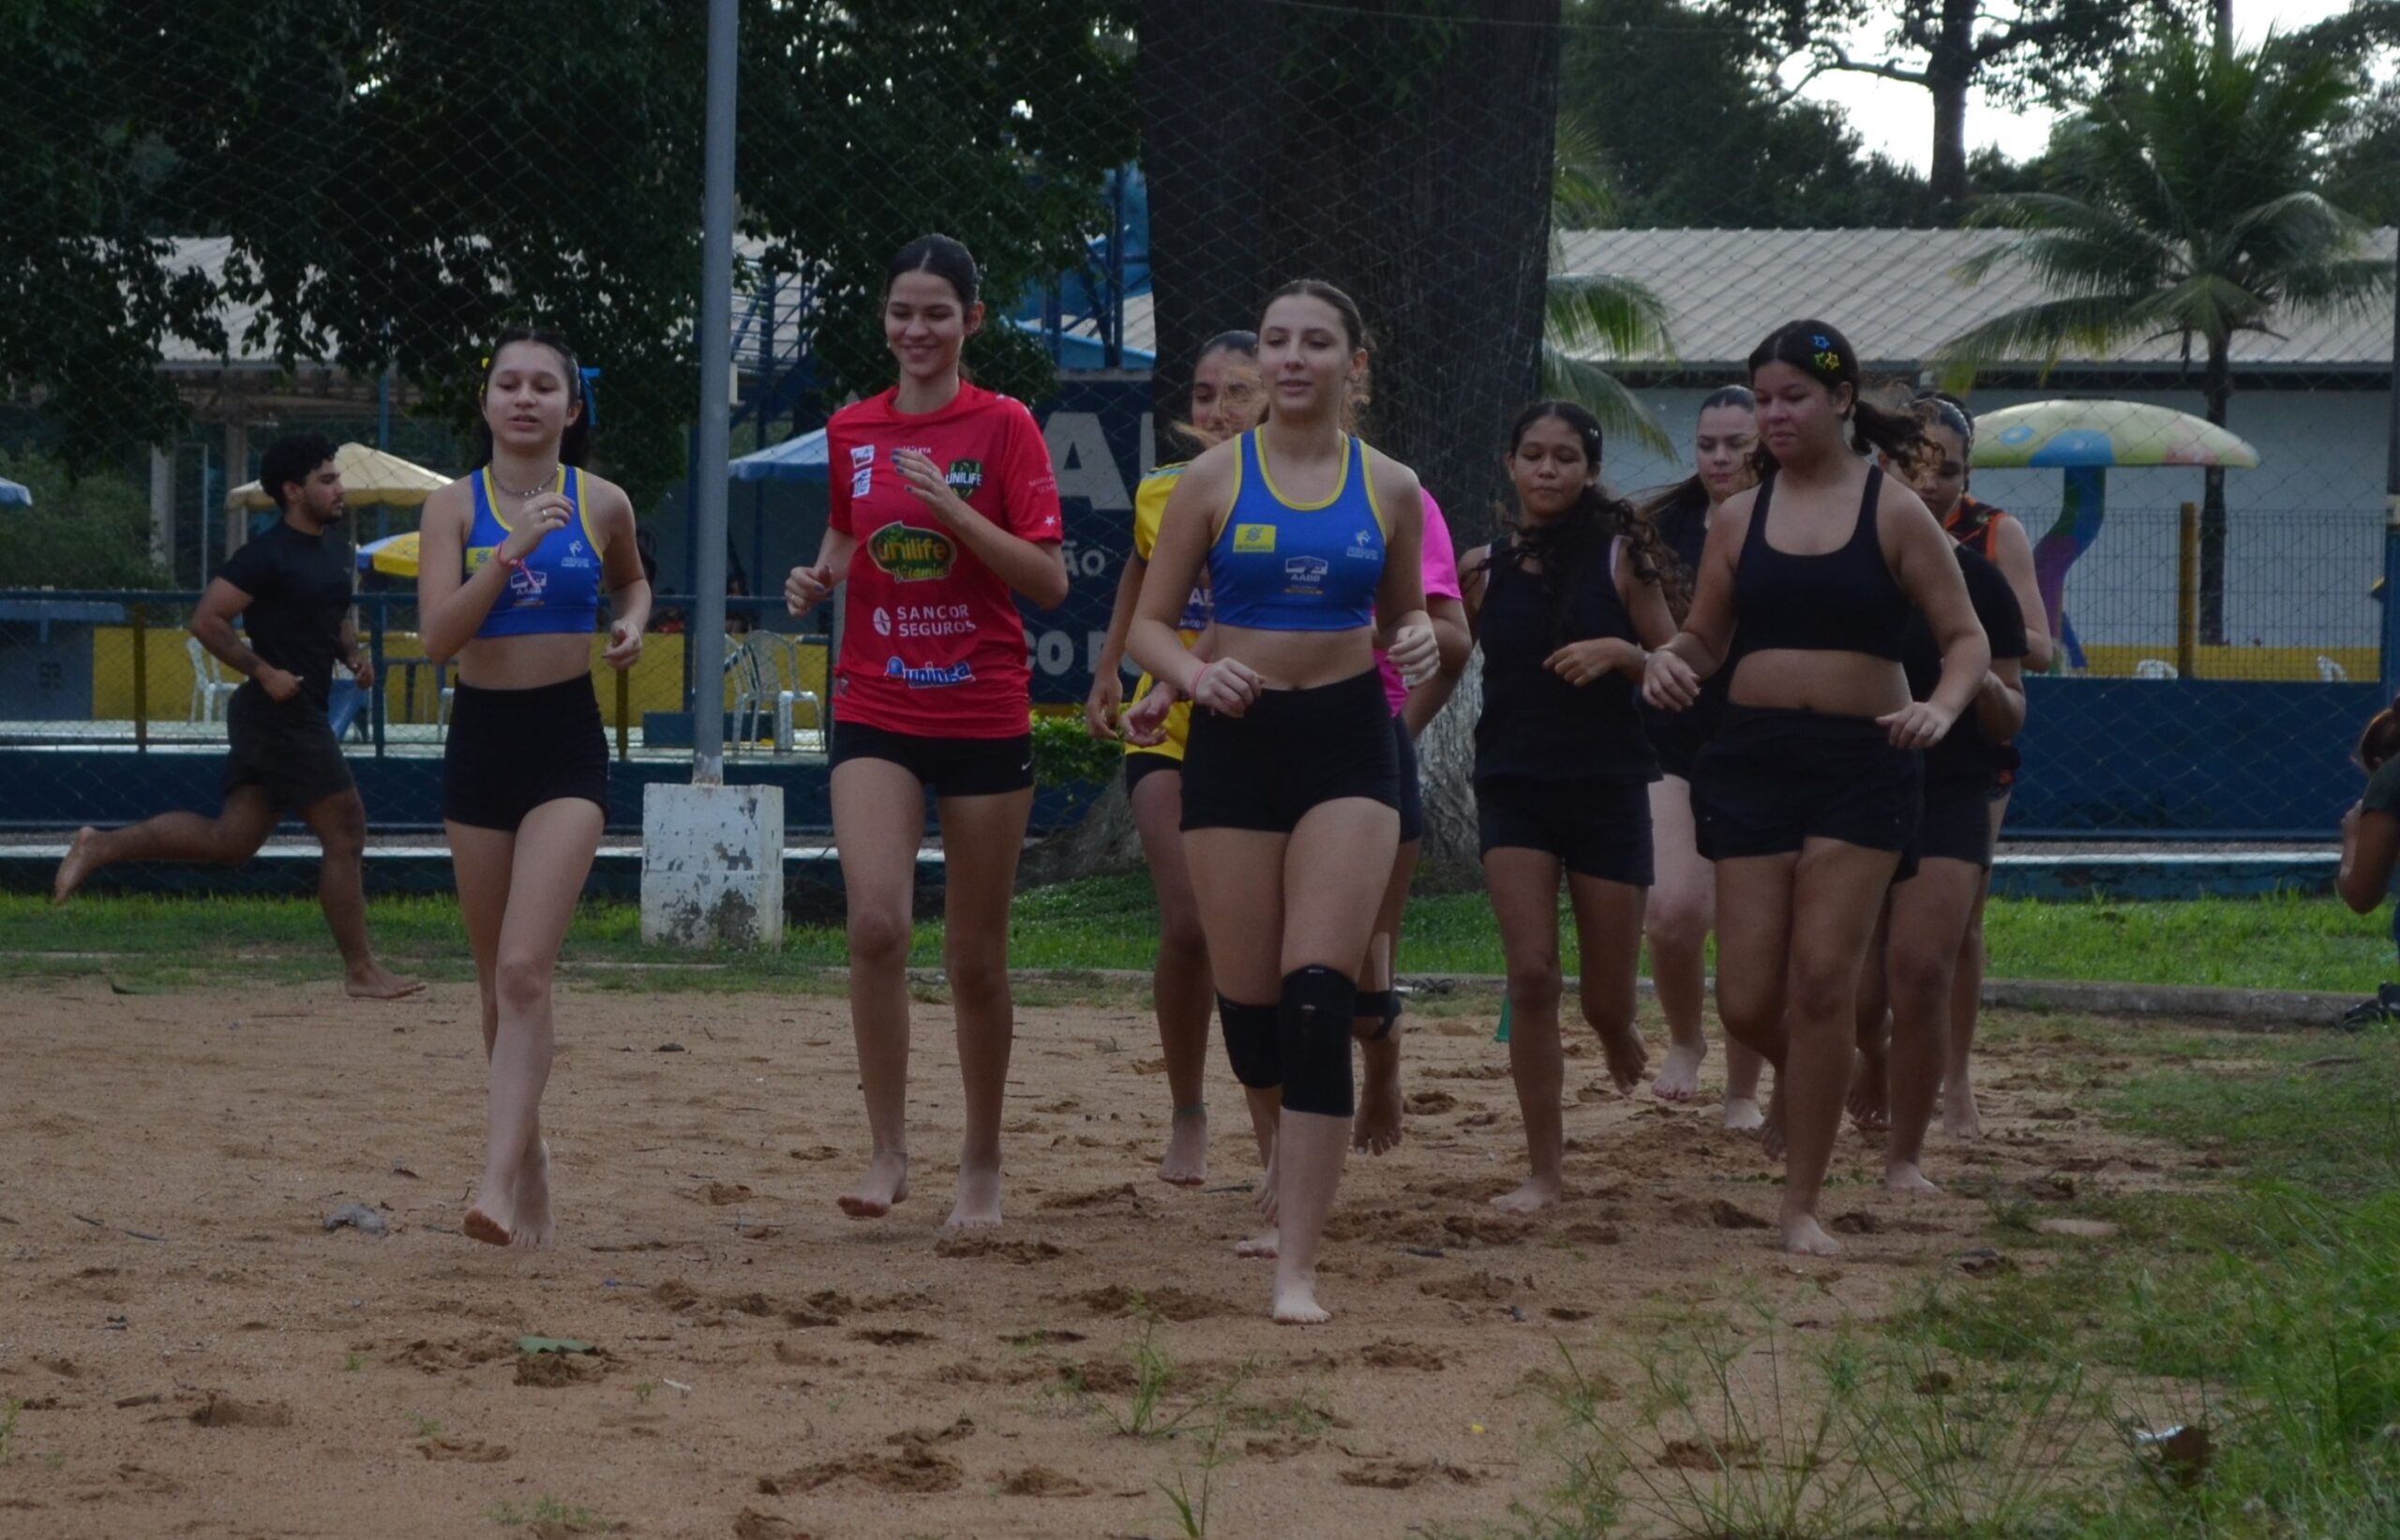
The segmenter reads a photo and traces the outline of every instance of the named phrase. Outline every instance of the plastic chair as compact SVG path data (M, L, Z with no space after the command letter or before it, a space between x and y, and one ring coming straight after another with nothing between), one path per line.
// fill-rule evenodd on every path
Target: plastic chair
M2145 680L2171 680L2179 678L2179 672L2175 665L2163 660L2146 658L2137 661L2134 671L2134 678Z
M2346 670L2336 660L2325 655L2318 655L2316 660L2317 671L2321 682L2345 682L2348 677Z
M185 643L192 672L193 683L188 720L196 723L214 723L221 719L225 701L240 688L239 682L226 682L218 662L195 636L187 636Z
M735 691L728 721L730 752L738 754L756 746L759 723L766 710L767 688L756 644L751 636L728 633L722 676L734 681Z

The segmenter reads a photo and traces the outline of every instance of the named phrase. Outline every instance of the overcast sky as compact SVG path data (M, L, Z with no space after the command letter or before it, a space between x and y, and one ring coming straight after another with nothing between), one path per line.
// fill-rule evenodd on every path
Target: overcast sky
M1808 98L1839 103L1868 147L1922 170L1928 165L1931 135L1931 97L1920 88L1860 74L1822 75L1802 94ZM1967 125L1970 151L1995 143L2013 159L2038 154L2047 142L2051 114L2039 109L2022 113L1971 98ZM2235 30L2242 42L2255 42L2272 28L2288 31L2349 9L2349 0L2234 0Z

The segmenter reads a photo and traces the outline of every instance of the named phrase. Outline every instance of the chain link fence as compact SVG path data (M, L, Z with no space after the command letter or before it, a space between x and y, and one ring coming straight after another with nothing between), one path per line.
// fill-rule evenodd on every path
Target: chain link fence
M1680 228L1628 228L1665 178L1593 133L1645 93L1676 109L1677 79L1594 71L1606 5L989 0L743 7L728 669L696 682L680 628L691 606L703 41L699 8L626 1L24 0L0 18L0 53L38 66L0 108L0 475L31 499L0 514L0 827L32 831L215 804L227 679L181 626L217 564L275 516L241 491L279 434L316 431L447 477L464 471L481 355L503 324L545 323L573 337L592 380L599 468L632 492L659 592L655 635L630 676L594 671L620 767L614 825L638 825L641 783L687 774L693 689L725 693L731 777L780 779L795 828L822 827L830 619L792 623L772 596L824 528L826 418L890 380L876 303L884 260L931 229L963 238L985 265L990 320L967 354L978 381L1025 397L1043 423L1068 511L1069 603L1027 618L1038 711L1069 714L1088 692L1144 471L1190 453L1177 431L1198 341L1253 321L1261 294L1306 272L1358 294L1376 340L1369 435L1419 470L1464 548L1495 528L1507 423L1538 392L1582 395L1610 425L1607 477L1629 492L1686 474L1698 406L1775 323L1814 314L1840 325L1887 381L1959 388L1987 423L1972 491L2018 516L2032 542L2063 661L2034 691L2016 831L2232 838L2329 832L2355 787L2347 741L2379 702L2384 461L2392 427L2393 232L2342 232L2320 255L2384 274L2318 304L2268 307L2218 366L2161 326L2107 345L2035 343L2007 321L2062 300L2019 228L1760 229L1749 191ZM449 672L424 658L407 572L376 570L375 548L414 530L422 490L351 480L349 531L363 552L360 617L378 679L335 704L376 828L433 829ZM1080 803L1062 785L1037 819L1056 824Z

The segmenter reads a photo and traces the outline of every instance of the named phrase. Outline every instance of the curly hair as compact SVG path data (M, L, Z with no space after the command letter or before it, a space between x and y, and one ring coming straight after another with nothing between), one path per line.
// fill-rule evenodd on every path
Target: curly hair
M1672 606L1689 605L1688 578L1649 513L1605 490L1597 480L1586 484L1574 503L1559 516L1538 524L1515 523L1514 539L1493 548L1492 561L1505 561L1521 570L1536 562L1553 637L1564 645L1574 600L1593 563L1604 560L1612 539L1624 536L1638 579L1660 587ZM1600 466L1604 444L1601 425L1588 410L1569 401L1544 398L1524 409L1511 428L1509 445L1512 456L1533 425L1554 417L1575 432L1594 471Z

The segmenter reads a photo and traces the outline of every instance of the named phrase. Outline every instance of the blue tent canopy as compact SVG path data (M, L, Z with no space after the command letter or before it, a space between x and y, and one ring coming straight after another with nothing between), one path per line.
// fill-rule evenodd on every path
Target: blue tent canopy
M747 482L767 481L822 483L828 479L826 432L820 428L731 461L728 468L732 480Z
M0 477L0 507L29 507L34 504L30 490L22 485Z

